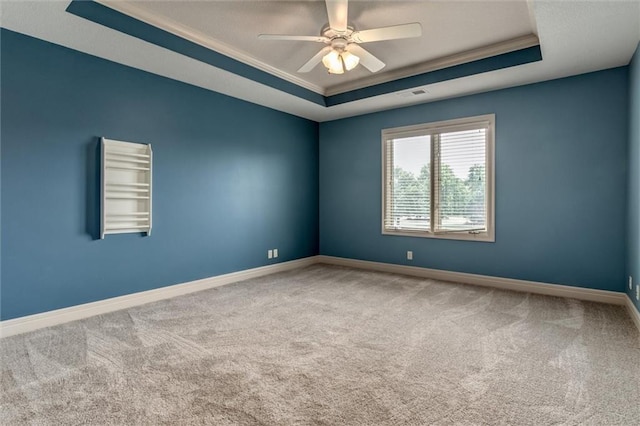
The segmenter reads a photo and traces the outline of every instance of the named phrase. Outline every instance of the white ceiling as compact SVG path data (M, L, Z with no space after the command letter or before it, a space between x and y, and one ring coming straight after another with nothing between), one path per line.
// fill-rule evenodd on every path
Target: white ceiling
M178 27L204 39L202 43L231 56L246 58L246 62L280 76L326 92L335 92L350 85L363 85L397 76L444 56L534 32L538 35L543 53L542 61L425 86L426 94L410 98L390 93L330 107L324 107L89 21L66 12L69 1L1 1L0 26L140 69L317 121L324 121L402 106L553 79L627 64L640 40L640 0L537 1L419 1L411 2L373 1L351 2L349 19L359 30L408 22L421 22L424 31L422 39L371 43L363 46L389 64L381 75L371 76L365 69L342 76L326 75L320 66L310 74L301 77L294 71L316 52L315 43L258 41L256 37L259 33L318 34L327 19L323 2L214 1L210 2L116 2L115 7L123 11L132 7L158 20L158 26Z

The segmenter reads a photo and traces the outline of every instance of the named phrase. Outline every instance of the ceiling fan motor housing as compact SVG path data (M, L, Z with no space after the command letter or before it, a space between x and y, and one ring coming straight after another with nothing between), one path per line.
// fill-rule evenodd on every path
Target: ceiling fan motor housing
M342 37L337 37L331 40L331 47L336 50L340 52L343 52L346 48L349 43L349 42L346 38Z
M348 26L344 32L339 32L332 28L328 24L323 27L321 31L321 35L330 39L331 46L335 48L339 48L339 45L334 45L334 41L337 43L344 43L343 50L348 43L352 42L351 37L355 30L354 26Z

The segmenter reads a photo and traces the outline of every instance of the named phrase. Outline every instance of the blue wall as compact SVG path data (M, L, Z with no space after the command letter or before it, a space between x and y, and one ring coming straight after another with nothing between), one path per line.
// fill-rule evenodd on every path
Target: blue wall
M2 226L1 315L2 320L268 264L266 249L279 248L279 262L318 254L318 127L316 123L157 76L4 30L1 34L2 115L1 120ZM99 225L98 182L98 137L153 143L154 153L154 230L150 238L135 234L107 236L105 240L96 240Z
M634 282L634 289L630 290L627 285L625 289L636 306L640 311L640 303L635 299L635 285L640 285L640 43L629 66L629 172L628 195L629 214L628 231L628 257L627 270L628 276L633 276Z
M320 254L560 284L623 292L625 266L627 134L628 121L627 100L628 80L627 67L569 78L329 122L320 124ZM485 243L381 235L381 129L490 113L496 113L496 243ZM406 261L406 250L414 250L414 261Z
M2 320L268 264L265 250L279 247L279 262L314 255L321 254L618 291L626 289L625 256L628 252L627 270L640 281L640 55L637 51L631 66L537 84L319 124L6 31L1 30L2 79L1 118L1 263L0 316ZM380 129L489 113L496 113L496 243L486 243L385 236L380 233L381 195ZM99 226L98 137L153 143L154 151L154 235L115 235L97 241ZM405 261L405 250L414 250L414 262Z

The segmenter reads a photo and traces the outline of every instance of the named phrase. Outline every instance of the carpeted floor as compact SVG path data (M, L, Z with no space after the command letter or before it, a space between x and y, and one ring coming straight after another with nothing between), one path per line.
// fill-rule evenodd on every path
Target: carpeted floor
M354 425L492 424L527 425L640 425L640 336L623 307L532 295L324 265L315 265L46 329L0 340L2 360L0 424L102 425L113 424L139 424L288 425L293 424Z

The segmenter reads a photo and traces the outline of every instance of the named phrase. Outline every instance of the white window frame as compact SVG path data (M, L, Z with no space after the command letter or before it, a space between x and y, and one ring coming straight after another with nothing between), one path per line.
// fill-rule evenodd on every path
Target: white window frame
M495 242L495 129L495 114L484 115L448 120L409 126L386 129L381 131L382 163L382 214L381 218L382 234L387 235L420 237L472 241ZM385 218L387 207L389 179L387 173L386 142L393 139L432 135L447 132L453 132L473 129L475 126L487 128L485 159L485 167L487 192L485 202L487 231L443 231L433 232L429 230L394 230L385 228ZM432 177L431 202L432 215L434 210L433 206L435 195L433 190L434 182Z

